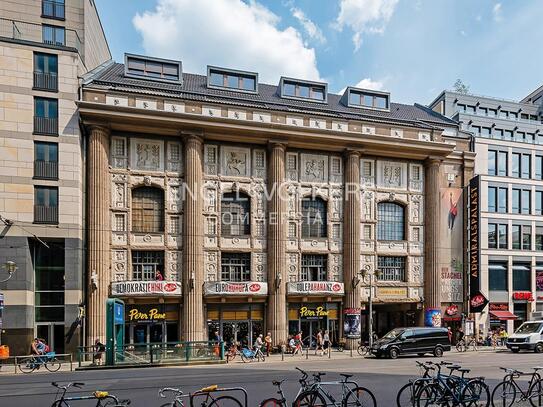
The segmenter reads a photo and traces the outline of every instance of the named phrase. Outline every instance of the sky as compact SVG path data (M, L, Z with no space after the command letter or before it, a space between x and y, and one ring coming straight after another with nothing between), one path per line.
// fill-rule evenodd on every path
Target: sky
M468 85L471 93L515 100L519 100L543 84L543 29L543 0L537 0L215 0L95 0L113 57L121 63L125 52L182 60L184 72L206 74L206 65L211 65L258 72L260 82L277 84L281 76L324 81L328 83L330 92L339 93L347 86L390 91L392 102L429 104L443 89L450 89L458 78Z

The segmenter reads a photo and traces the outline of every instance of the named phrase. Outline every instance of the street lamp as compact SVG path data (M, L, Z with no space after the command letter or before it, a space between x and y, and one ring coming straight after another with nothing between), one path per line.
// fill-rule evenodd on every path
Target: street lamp
M1 283L8 281L10 279L17 269L18 268L15 262L11 261L8 261L1 267L6 270L8 274L8 277L2 280L0 280L0 284Z
M365 270L360 270L360 274L365 281L368 276L369 284L369 295L368 299L369 309L369 318L368 320L369 336L368 340L369 344L370 349L373 343L373 283L374 279L379 277L381 273L379 269L372 272Z

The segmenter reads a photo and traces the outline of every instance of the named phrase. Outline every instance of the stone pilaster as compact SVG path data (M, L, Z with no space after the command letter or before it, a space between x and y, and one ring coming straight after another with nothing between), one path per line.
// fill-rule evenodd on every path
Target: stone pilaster
M203 257L204 233L203 200L201 192L203 185L203 141L199 136L189 135L185 140L185 192L184 207L183 252L183 297L182 338L187 341L200 341L205 340L203 299L204 265Z
M87 345L91 345L98 338L102 343L106 343L106 301L108 297L110 281L110 191L109 164L109 138L110 132L108 128L100 126L91 126L88 149L88 261L88 305L87 309L88 323Z
M287 324L286 291L287 269L286 249L287 227L284 218L286 212L285 169L285 145L278 143L272 143L269 148L268 191L269 196L268 209L268 216L269 222L268 226L267 249L268 286L269 290L267 316L267 326L276 344L287 339Z
M425 222L424 245L425 249L424 266L424 289L425 308L441 309L440 253L439 246L440 228L441 224L440 213L440 170L441 160L432 158L428 158L425 163Z
M360 261L360 228L361 214L360 191L360 154L356 151L348 150L345 156L345 186L343 226L344 233L343 240L344 273L345 295L344 308L359 308L361 305L361 288L359 283L361 266ZM356 340L347 340L347 346L350 347L355 344Z

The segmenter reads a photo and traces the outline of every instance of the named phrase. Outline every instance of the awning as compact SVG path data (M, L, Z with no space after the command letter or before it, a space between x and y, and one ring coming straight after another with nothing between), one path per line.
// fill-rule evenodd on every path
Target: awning
M490 311L490 314L496 318L496 319L503 320L516 320L518 317L509 311Z

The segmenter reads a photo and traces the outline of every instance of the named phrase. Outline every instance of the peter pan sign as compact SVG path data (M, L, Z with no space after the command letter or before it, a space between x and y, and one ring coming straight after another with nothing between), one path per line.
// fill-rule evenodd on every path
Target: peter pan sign
M155 321L162 320L166 319L166 313L160 312L158 308L152 308L144 310L141 310L137 308L133 308L128 311L128 321Z
M121 282L111 282L111 296L135 296L156 295L167 296L182 295L182 287L180 282L168 281L125 281Z
M205 294L208 295L266 295L268 292L267 283L259 282L206 282L204 288Z
M315 308L309 308L305 306L304 306L302 307L301 307L299 312L301 318L310 319L321 319L327 317L329 313L323 306L319 306Z
M288 283L287 290L289 294L325 294L340 295L344 294L344 287L343 283L336 282L318 281L309 281L305 282L299 281L301 282L294 282Z

